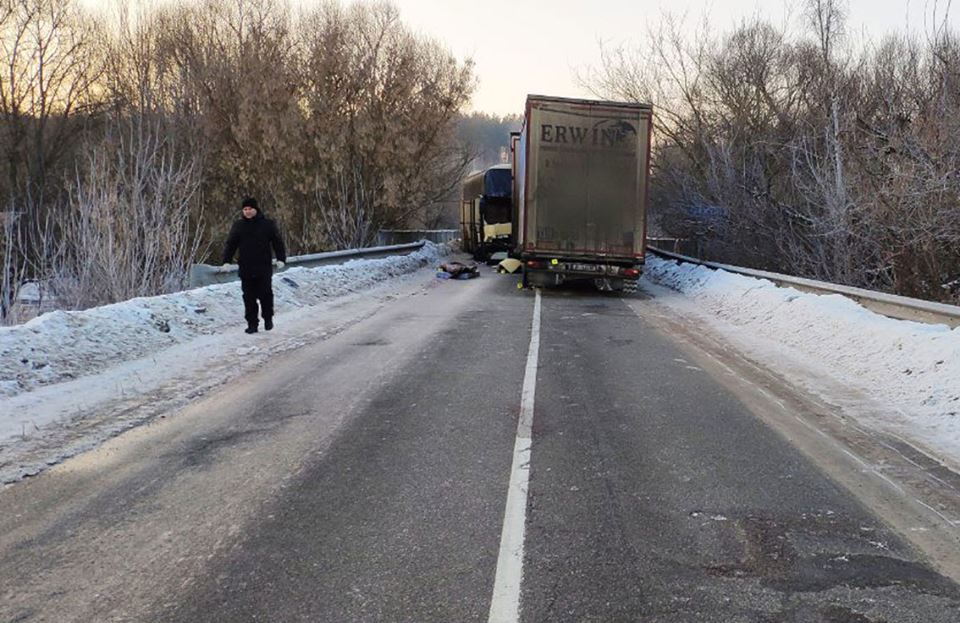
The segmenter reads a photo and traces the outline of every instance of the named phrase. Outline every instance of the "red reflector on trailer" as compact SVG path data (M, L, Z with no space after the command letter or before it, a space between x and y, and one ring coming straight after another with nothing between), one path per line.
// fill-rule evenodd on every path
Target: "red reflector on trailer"
M545 267L545 263L543 261L533 260L527 260L527 268L539 269Z
M622 274L626 277L631 278L636 278L640 276L640 270L635 268L628 268L623 270Z

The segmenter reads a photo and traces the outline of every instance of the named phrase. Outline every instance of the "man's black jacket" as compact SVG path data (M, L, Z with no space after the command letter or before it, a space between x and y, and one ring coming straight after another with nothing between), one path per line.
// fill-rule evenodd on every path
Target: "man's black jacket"
M272 275L271 246L278 261L286 262L286 250L278 229L273 220L266 218L258 211L256 216L250 219L241 218L234 222L228 237L223 255L223 263L231 262L234 254L239 250L239 275L242 279Z

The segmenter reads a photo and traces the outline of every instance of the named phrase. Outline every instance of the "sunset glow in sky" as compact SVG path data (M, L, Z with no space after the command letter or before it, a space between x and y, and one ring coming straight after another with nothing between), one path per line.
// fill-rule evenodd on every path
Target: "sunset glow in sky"
M659 24L666 13L682 19L692 35L706 19L714 33L726 32L742 21L758 15L798 32L805 26L801 14L803 0L589 0L391 0L401 11L402 20L414 31L430 37L444 45L459 59L473 58L479 83L473 101L473 109L498 114L520 114L528 93L581 97L589 97L590 93L578 85L575 74L599 63L600 42L609 45L629 44L645 48L649 30ZM955 30L960 31L960 5L950 8L951 0L840 0L847 7L847 32L854 41L875 40L890 32L909 32L922 37L945 20ZM89 7L104 7L118 0L80 0ZM324 0L289 0L293 7L315 5ZM149 4L157 0L138 0Z

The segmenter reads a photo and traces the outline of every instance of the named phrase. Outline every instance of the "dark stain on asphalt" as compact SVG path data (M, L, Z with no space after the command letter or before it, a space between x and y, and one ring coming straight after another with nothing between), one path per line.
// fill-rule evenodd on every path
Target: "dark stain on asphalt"
M352 343L353 346L384 346L389 345L390 342L382 338L374 339Z
M883 619L873 619L861 614L854 612L848 608L840 606L832 605L821 611L822 620L826 623L888 623Z
M853 589L879 588L895 586L908 587L925 593L954 598L960 597L960 590L948 579L922 563L902 559L886 551L872 531L833 515L806 514L800 517L781 518L765 516L749 516L731 521L728 525L740 541L741 549L738 560L706 567L709 574L722 577L757 578L769 588L788 593L825 591L837 587ZM820 551L804 551L806 543L820 543ZM823 551L824 543L830 543L833 551Z
M266 432L271 429L256 428L252 429L236 430L213 436L198 437L191 440L175 453L166 456L178 458L185 467L203 467L211 465L220 451L238 445L248 438Z

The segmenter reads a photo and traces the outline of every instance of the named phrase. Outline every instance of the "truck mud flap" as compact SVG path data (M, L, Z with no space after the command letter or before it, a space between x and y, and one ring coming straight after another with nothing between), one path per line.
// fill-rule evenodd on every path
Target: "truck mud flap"
M605 277L600 277L592 279L597 290L603 292L619 292L623 290L623 280L619 279L613 279Z
M594 286L600 291L605 292L616 292L624 294L634 294L637 290L637 281L629 279L594 278Z

